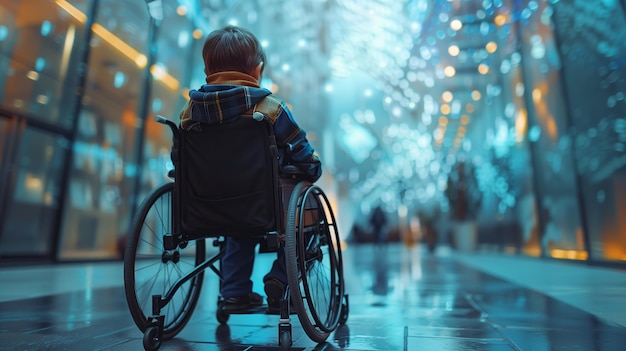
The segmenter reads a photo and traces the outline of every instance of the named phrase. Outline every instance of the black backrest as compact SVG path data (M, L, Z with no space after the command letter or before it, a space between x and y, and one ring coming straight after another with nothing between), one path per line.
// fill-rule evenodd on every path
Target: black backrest
M266 120L258 121L251 118L241 117L234 122L216 125L202 125L200 130L179 130L177 146L176 183L178 209L180 216L179 230L185 235L193 238L223 235L260 235L271 231L282 230L282 201L278 200L280 196L278 184L276 143L274 138L272 126Z

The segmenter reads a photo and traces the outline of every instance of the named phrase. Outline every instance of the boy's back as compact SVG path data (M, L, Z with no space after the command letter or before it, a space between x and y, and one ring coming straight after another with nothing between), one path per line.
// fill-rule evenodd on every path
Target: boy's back
M219 124L228 123L240 118L256 117L254 113L260 113L270 121L273 127L279 150L279 165L293 164L303 171L307 180L314 182L321 177L321 162L306 138L306 133L296 123L287 105L268 90L260 87L260 82L266 58L258 40L250 31L233 26L227 26L210 33L205 42L202 52L205 66L206 84L196 90L191 90L189 94L190 99L180 113L181 128L186 129L202 128L204 124ZM251 277L257 240L237 239L233 236L226 239L226 250L221 262L223 279L221 289L221 294L227 310L247 309L262 304L262 297L252 291ZM287 279L282 246L278 251L278 256L269 273L264 277L265 289L269 307L276 309L287 284Z

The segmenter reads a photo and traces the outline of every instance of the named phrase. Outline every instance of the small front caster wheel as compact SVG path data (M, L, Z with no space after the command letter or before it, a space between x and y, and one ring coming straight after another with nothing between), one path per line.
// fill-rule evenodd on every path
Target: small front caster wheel
M154 351L158 350L161 345L161 340L159 336L159 330L157 326L149 326L144 333L143 342L144 349L147 351Z
M280 342L281 350L285 351L290 350L291 350L292 340L291 333L287 331L284 331L280 333Z

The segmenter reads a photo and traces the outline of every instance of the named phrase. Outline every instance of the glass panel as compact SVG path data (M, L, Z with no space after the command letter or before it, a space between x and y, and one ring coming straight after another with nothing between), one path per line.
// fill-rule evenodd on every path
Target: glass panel
M534 225L527 228L525 247L526 254L541 254L560 258L586 259L587 253L584 242L580 208L578 203L576 177L572 154L571 136L562 86L558 51L551 27L552 23L544 20L553 11L546 3L542 3L536 14L527 21L522 28L521 38L524 69L527 83L523 88L528 103L529 125L527 134L532 144L534 163L536 197L528 198L526 216L533 219Z
M71 118L67 118L67 111L71 111L75 97L73 86L76 81L76 70L78 55L75 46L84 36L84 23L86 19L85 14L66 1L30 0L28 1L3 1L0 5L0 69L0 103L7 108L27 113L39 119L69 128L73 122ZM87 1L74 1L73 3L83 4Z
M528 208L532 201L533 188L532 183L533 172L530 161L529 143L526 137L527 104L520 89L524 80L516 36L520 28L514 23L506 23L500 26L495 25L489 21L478 21L467 25L468 36L476 40L471 29L482 33L482 40L478 42L464 43L469 40L461 37L455 42L462 50L457 57L482 50L488 54L486 59L476 57L471 60L478 72L488 78L482 85L478 83L470 89L456 91L455 96L460 95L466 111L464 116L460 117L462 127L466 125L469 139L460 145L460 150L466 149L468 143L480 157L474 168L479 190L472 195L469 191L465 203L469 214L475 206L480 209L478 225L478 243L483 248L495 248L509 252L521 252L524 248L524 242L529 231L535 224L534 219L528 215ZM463 136L464 128L458 128L455 139ZM449 178L458 177L454 168ZM452 52L458 48L453 45ZM464 236L463 232L454 234Z
M54 227L54 221L58 214L59 185L62 172L60 168L64 163L65 151L63 147L68 141L49 133L32 129L26 129L20 141L16 163L16 179L13 187L8 197L9 201L5 214L5 219L0 240L0 253L13 255L28 254L45 254L49 253Z
M73 258L116 257L118 237L128 229L130 211L128 204L136 172L135 157L135 136L139 119L137 115L143 86L145 68L147 63L149 17L144 0L123 1L119 0L101 0L94 25L85 95L78 122L78 129L74 148L75 156L69 183L69 198L66 204L60 258ZM125 11L118 11L122 6Z
M178 15L176 9L177 3L167 1L164 5L164 16L159 29L157 45L157 61L152 70L153 74L152 95L150 101L150 117L146 122L146 135L144 145L142 180L138 203L145 197L150 190L168 180L165 176L168 170L173 168L170 157L170 150L172 143L172 134L168 127L157 123L151 118L155 115L160 114L178 124L180 111L186 101L188 89L187 84L192 70L203 66L197 62L202 59L198 51L204 41L204 36L201 31L195 30L191 20L184 16ZM201 77L205 77L201 70Z
M566 3L558 2L554 4L554 20L560 46L564 77L567 88L567 100L572 126L571 142L573 146L586 218L586 227L590 245L591 260L626 260L626 159L623 154L626 149L626 67L623 62L626 55L626 27L623 2L574 0Z

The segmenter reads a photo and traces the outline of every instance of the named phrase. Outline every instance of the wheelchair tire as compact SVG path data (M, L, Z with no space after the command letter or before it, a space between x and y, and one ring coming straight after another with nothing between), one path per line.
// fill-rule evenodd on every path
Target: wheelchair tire
M152 295L159 295L163 298L176 281L205 260L205 240L199 240L181 245L174 250L164 250L163 241L163 233L173 233L173 201L174 183L167 183L152 191L139 207L132 221L124 257L124 283L126 298L131 315L138 328L143 332L150 328L155 328L152 319ZM167 340L179 333L189 320L197 303L202 285L204 271L183 284L173 295L168 303L162 308L161 313L164 317L163 329L161 333L161 340Z
M336 329L340 321L344 289L342 258L339 235L333 212L328 199L320 188L308 182L300 182L294 188L289 203L286 226L285 254L291 301L298 315L301 325L311 340L320 343L325 341L332 331Z

